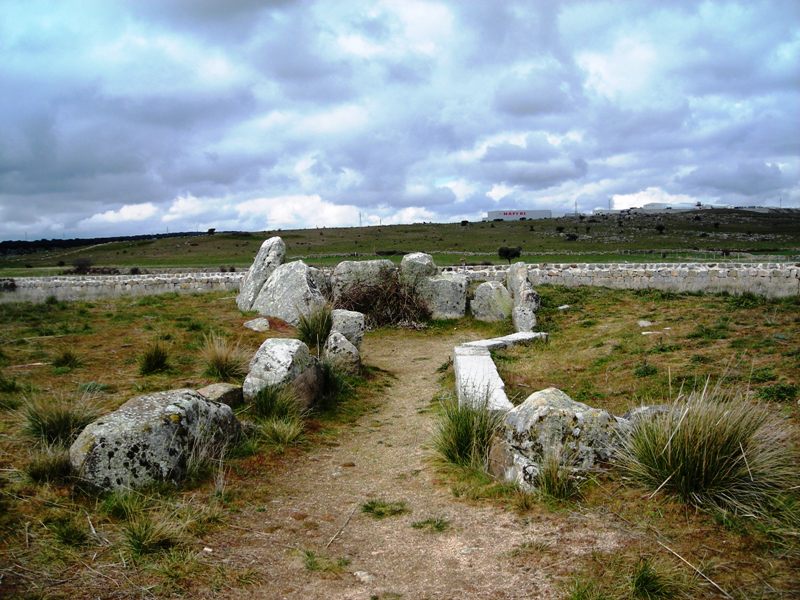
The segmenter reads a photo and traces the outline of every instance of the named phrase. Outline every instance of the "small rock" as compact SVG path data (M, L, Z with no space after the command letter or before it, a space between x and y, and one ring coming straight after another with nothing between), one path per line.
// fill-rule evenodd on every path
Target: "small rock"
M360 355L358 349L341 333L337 331L331 331L323 348L323 354L324 358L349 373L359 373L361 366Z
M637 324L641 328L650 327L654 324L650 321L646 320L639 320Z
M270 328L269 319L261 317L254 319L250 320L244 323L244 327L252 330L257 332L261 332L268 331Z
M352 574L362 583L367 584L371 583L375 580L375 576L365 571L357 571Z
M571 305L568 304L564 304L557 307L557 310L562 311L569 310L567 309L571 308Z

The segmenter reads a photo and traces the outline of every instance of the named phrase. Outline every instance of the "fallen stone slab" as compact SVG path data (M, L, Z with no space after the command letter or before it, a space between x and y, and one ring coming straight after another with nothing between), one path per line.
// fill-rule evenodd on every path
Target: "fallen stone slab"
M143 395L129 400L117 410L90 423L80 434L70 448L70 463L82 479L93 487L105 490L138 489L156 482L168 482L177 483L184 479L192 460L213 459L223 454L226 448L237 441L242 428L229 406L211 401L195 391L187 388Z
M549 335L545 332L519 332L505 336L469 342L463 345L473 347L480 347L489 350L497 350L507 348L516 345L528 343L538 340L547 341Z
M453 358L457 395L460 406L467 405L492 411L507 411L513 408L505 392L505 386L497 371L496 367L487 348L479 346L462 345L454 347Z

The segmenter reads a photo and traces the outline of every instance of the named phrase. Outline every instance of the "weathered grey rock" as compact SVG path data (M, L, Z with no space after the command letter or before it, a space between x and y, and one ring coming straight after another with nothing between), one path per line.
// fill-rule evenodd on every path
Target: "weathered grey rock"
M332 312L332 325L331 330L340 332L349 341L357 348L360 347L366 328L366 323L365 316L362 312L340 309L334 309Z
M380 259L381 260L357 261L342 261L335 268L332 274L331 279L334 300L338 300L345 291L355 285L368 286L378 286L385 282L390 274L394 274L397 268L390 260Z
M309 267L309 274L311 278L320 292L326 299L331 300L332 296L331 277L327 273L320 269L313 267Z
M509 266L506 275L506 286L513 300L518 304L517 300L520 294L522 287L528 284L528 267L526 263L522 262L518 262Z
M514 300L516 306L524 306L529 308L535 312L539 310L541 302L539 294L536 292L530 284L525 284L519 289L516 297Z
M280 237L273 237L263 242L253 262L240 285L240 291L237 297L237 306L244 311L251 310L256 299L264 284L275 269L283 263L286 249L284 242Z
M419 281L417 289L420 296L430 310L432 319L454 319L465 316L466 304L467 278L463 275L447 273L438 276Z
M432 256L428 254L419 252L408 254L403 256L400 266L400 277L402 282L414 287L422 280L426 278L438 275L439 269L435 264Z
M530 343L539 340L547 342L549 335L544 332L517 332L505 336L480 340L465 343L463 346L475 346L484 348L488 350L495 350L507 348L517 345Z
M632 408L625 413L622 418L633 423L640 420L648 420L662 414L670 412L671 408L669 405L663 404L658 405L645 405Z
M278 266L270 276L253 304L253 309L258 311L261 315L279 318L293 325L297 325L301 315L307 315L326 304L326 300L318 288L310 268L302 261L295 261Z
M255 318L244 323L244 327L245 327L254 331L261 332L268 331L270 327L268 319L263 317Z
M323 349L323 355L326 360L349 373L357 373L360 371L361 363L359 351L343 334L337 331L331 331Z
M241 430L240 425L229 406L210 401L194 390L179 389L140 396L128 401L117 410L91 423L84 429L70 448L70 463L83 480L96 487L106 490L141 488L155 482L168 481L177 483L186 476L188 463L201 457L214 458L224 452L224 448L237 440Z
M520 305L513 308L511 313L513 326L517 332L531 332L536 327L537 323L536 315L533 309L529 306Z
M299 403L305 407L311 406L317 401L320 383L318 361L309 353L309 349L302 341L294 339L270 338L262 344L251 360L248 373L243 384L243 393L245 401L251 401L261 389L271 386L293 385L298 396Z
M477 319L483 321L500 321L509 317L513 304L511 297L507 289L501 283L494 281L488 281L479 285L475 291L475 295L470 304L472 315Z
M547 452L558 452L576 473L581 473L593 468L600 462L608 461L619 444L624 421L615 418L606 411L577 402L556 388L548 388L533 394L521 404L506 414L502 431L492 450L490 465L494 473L527 489L534 488L542 460Z
M197 392L209 400L215 402L225 404L234 408L242 404L243 398L242 387L228 383L214 383L197 390Z

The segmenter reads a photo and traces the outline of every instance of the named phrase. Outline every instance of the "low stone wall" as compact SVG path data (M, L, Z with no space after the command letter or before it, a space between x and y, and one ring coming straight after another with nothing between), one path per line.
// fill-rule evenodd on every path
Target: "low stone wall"
M8 291L0 291L0 302L43 302L51 296L59 300L89 300L108 297L153 295L172 292L183 293L198 293L227 290L238 291L240 282L245 273L193 273L142 275L84 276L24 277L3 280L6 282L13 281L13 286L7 283L0 288Z
M800 294L800 266L795 264L775 263L754 264L750 263L648 263L574 264L529 264L529 281L534 285L549 284L571 286L589 285L621 289L654 289L677 292L726 292L733 294L751 293L768 297L786 297ZM508 266L489 266L468 266L446 267L442 270L466 275L470 281L504 281Z

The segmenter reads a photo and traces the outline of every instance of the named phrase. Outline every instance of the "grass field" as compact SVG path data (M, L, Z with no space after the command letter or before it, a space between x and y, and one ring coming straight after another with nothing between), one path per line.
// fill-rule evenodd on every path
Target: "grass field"
M240 326L249 316L238 311L230 293L191 296L169 295L90 302L0 305L0 562L7 567L5 584L20 592L70 576L58 589L65 593L104 582L88 564L105 564L114 578L162 597L179 592L190 581L202 579L211 590L245 588L257 580L246 566L212 564L194 551L208 532L223 532L244 507L267 506L271 496L270 480L314 445L334 443L338 432L375 406L391 377L374 370L338 409L311 416L297 442L278 444L252 440L228 457L225 468L178 489L157 488L138 495L94 497L73 486L58 469L59 447L43 445L27 431L26 405L31 401L78 404L88 393L95 413L109 412L134 395L162 389L209 384L200 351L207 335L238 342L247 353L253 353L264 337ZM682 385L686 389L723 376L730 384L747 390L750 401L766 406L791 429L793 446L800 440L798 389L800 385L800 305L797 298L769 301L749 296L689 295L542 286L540 326L551 334L550 341L494 355L512 398L519 402L533 391L554 384L574 398L619 414L641 403L668 402ZM686 579L687 571L677 560L640 565L653 557L652 535L683 555L703 555L702 570L737 597L789 597L796 586L799 529L695 511L672 499L642 491L613 471L594 478L573 501L540 501L476 472L442 472L439 479L460 501L496 504L521 513L523 520L570 519L569 514L627 522L631 541L626 550L588 555L580 572L574 573L576 587L612 591L627 585L620 574L678 569ZM433 324L419 339L457 330L485 337L505 332L511 324L483 324L467 320ZM168 370L142 376L139 358L154 341L166 346ZM532 556L558 559L557 546L533 542L508 559L525 568ZM293 328L276 327L268 336L294 336ZM554 309L568 303L566 312Z
M711 260L780 256L795 261L800 255L800 211L785 211L781 213L758 213L740 210L705 210L663 215L583 216L531 221L455 224L424 224L236 233L123 241L85 247L66 250L40 250L28 254L0 256L0 276L17 276L52 273L69 266L77 259L88 259L96 266L113 266L123 270L133 268L247 268L263 240L272 235L280 235L287 244L288 259L302 258L312 265L332 265L346 259L369 259L395 252L391 259L398 261L403 252L424 251L432 254L439 265L466 263L502 263L496 252L500 246L522 247L522 260L529 262L619 262Z

